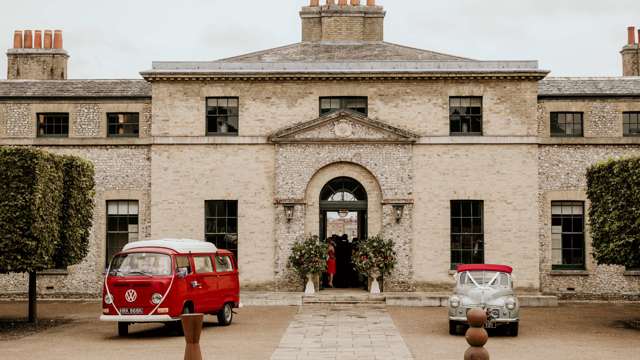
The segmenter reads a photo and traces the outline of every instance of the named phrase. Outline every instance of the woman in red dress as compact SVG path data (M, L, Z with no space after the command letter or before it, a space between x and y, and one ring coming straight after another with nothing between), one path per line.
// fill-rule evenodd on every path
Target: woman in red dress
M336 273L336 257L335 244L332 239L331 241L330 239L328 249L328 253L329 257L327 261L328 284L329 287L333 288L333 280L334 276Z

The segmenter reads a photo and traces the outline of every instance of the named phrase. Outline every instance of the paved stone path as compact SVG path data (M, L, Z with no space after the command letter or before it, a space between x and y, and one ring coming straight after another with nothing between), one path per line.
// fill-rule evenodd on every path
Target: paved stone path
M278 347L271 357L272 360L311 359L413 359L405 343L386 310L383 306L323 305L301 306L298 313L290 324Z

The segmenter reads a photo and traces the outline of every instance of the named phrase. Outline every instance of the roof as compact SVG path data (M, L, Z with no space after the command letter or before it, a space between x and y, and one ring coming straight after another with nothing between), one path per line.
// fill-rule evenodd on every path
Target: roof
M457 272L474 271L492 271L503 272L511 274L512 272L512 267L504 265L486 264L468 264L464 265L457 265Z
M540 79L547 75L548 71L540 70L537 61L481 61L379 41L375 42L332 43L328 42L303 42L214 61L186 62L153 62L151 70L140 72L146 80L174 80L225 79L236 78L241 80L272 77L276 79L294 78L307 79L312 77L325 76L346 78L367 77L380 74L387 78L394 76L420 77L424 79L424 74L440 78L445 74L489 75L500 74Z
M162 240L150 240L131 242L124 246L123 251L126 251L135 249L152 247L165 248L181 253L187 253L191 252L198 253L203 253L216 252L218 248L213 244L205 241L186 239L164 239Z
M318 43L302 42L284 46L218 60L216 62L294 62L317 61L430 61L472 60L465 58L432 51L419 49L386 42L340 43L332 43L322 42Z
M151 84L143 80L5 80L0 82L0 98L6 97L15 98L62 98L66 97L79 98L151 98Z
M539 96L544 97L556 97L607 96L640 96L640 77L549 77L539 82Z

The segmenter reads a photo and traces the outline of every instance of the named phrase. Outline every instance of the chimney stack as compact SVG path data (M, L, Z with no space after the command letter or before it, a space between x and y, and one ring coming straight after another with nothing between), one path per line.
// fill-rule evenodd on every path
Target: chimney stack
M23 45L24 43L24 48L32 48L33 46L32 30L25 30L24 33L24 38Z
M636 28L633 26L629 26L627 29L627 45L624 46L621 52L622 56L623 68L623 76L640 76L640 47L638 43L640 40L640 28L638 32L638 37L636 40Z
M302 21L302 42L309 42L354 43L369 42L383 42L384 18L386 14L382 6L377 6L375 0L367 0L364 6L362 0L338 0L337 6L335 0L325 0L325 5L320 5L320 0L310 0L309 6L303 7L300 13Z
M8 64L7 71L7 78L10 80L63 80L67 78L67 64L69 56L63 48L62 32L60 29L53 32L50 30L44 30L44 40L42 30L15 30L14 35L13 48L7 51Z
M52 31L50 30L45 30L44 33L44 48L47 49L51 49L52 47Z
M17 29L14 33L14 43L13 48L23 48L23 35L22 31L18 30Z
M42 31L40 30L35 30L34 47L35 48L42 48Z

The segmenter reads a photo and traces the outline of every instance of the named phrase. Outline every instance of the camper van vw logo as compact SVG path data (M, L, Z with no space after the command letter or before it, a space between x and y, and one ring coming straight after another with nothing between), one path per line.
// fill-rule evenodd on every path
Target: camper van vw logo
M133 302L137 299L137 294L135 290L133 289L128 289L125 294L125 298L128 302L132 303Z

